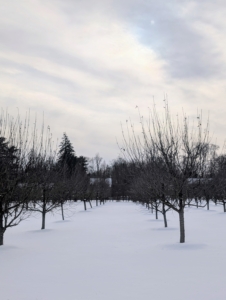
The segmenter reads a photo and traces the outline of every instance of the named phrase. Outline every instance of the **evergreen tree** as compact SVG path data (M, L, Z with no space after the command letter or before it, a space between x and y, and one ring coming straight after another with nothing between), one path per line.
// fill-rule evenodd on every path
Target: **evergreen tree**
M22 158L20 154L20 150L14 146L9 144L4 137L0 137L0 246L3 245L3 240L4 234L7 228L15 226L24 218L25 211L24 209L26 205L29 193L29 187L26 185L24 185L23 178L23 166L25 163Z
M88 163L87 158L83 156L79 156L77 159L77 162L80 166L82 171L87 172L87 167Z
M77 162L77 158L75 154L75 152L73 146L68 137L66 134L64 132L61 143L59 147L60 147L58 155L58 164L60 168L65 170L71 175L75 168Z

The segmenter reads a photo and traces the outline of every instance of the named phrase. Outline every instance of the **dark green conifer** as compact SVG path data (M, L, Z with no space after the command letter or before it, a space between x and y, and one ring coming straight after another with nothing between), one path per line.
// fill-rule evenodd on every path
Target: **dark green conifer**
M66 169L70 175L74 171L77 161L77 156L76 158L75 152L73 146L68 137L66 133L64 133L62 139L61 143L59 147L60 147L58 154L58 164L61 169Z

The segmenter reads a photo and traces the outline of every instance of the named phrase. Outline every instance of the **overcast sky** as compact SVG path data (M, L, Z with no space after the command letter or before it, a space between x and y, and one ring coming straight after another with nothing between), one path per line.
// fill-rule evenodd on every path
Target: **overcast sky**
M9 113L14 114L18 106L22 115L30 108L32 118L36 114L41 123L43 111L45 115L45 123L49 125L55 139L61 139L63 132L67 133L74 146L77 155L92 157L98 152L107 162L117 157L119 152L116 141L121 135L120 122L124 123L130 116L136 123L137 117L136 104L144 114L152 104L153 95L158 108L163 108L164 94L167 94L173 113L184 111L193 116L201 109L206 116L209 112L211 127L220 143L226 136L226 3L222 0L189 1L177 0L171 1L133 0L9 0L0 0L0 101L2 108L8 107Z

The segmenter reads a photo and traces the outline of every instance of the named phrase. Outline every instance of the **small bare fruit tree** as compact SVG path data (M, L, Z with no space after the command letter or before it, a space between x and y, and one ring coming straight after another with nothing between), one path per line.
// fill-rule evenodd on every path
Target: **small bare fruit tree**
M188 198L188 192L190 188L190 179L193 178L205 180L203 176L209 149L209 125L207 120L205 127L202 123L202 114L198 115L191 123L187 116L183 114L181 119L177 116L173 117L169 109L168 103L166 100L164 115L159 115L154 104L150 112L149 117L146 121L139 113L142 135L137 135L133 125L127 122L127 130L122 130L123 137L122 152L124 159L139 165L139 173L143 174L142 178L150 181L146 185L155 195L159 195L158 199L164 207L167 207L177 212L179 216L180 234L180 243L185 243L185 231L184 210L187 205L191 204L192 199Z

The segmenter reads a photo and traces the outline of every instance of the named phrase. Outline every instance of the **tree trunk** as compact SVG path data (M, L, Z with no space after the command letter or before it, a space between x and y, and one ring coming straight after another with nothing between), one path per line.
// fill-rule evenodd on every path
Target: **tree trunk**
M207 210L209 210L209 199L207 199Z
M157 202L155 208L155 213L156 219L158 219L158 215Z
M0 246L4 245L3 244L4 232L6 231L2 228L0 228Z
M184 209L185 208L181 207L179 212L179 216L180 230L180 243L185 243L185 229L184 214Z
M90 199L89 202L90 206L92 209L92 205Z
M96 206L98 206L98 199L96 199Z
M63 202L61 202L61 210L62 216L62 220L64 220L64 215Z
M167 227L168 227L166 215L166 212L163 213L164 221L164 226Z
M163 208L162 211L164 219L164 226L167 227L168 227L166 215L165 204L163 204Z
M42 212L42 227L41 228L42 230L45 229L45 222L46 212L44 209Z
M3 244L3 242L4 234L5 230L3 226L3 217L2 208L2 204L0 204L0 246L4 245Z
M4 245L3 244L4 229L3 228L3 214L2 203L0 203L0 246Z
M43 189L43 202L42 217L42 225L41 229L45 229L45 224L46 210L46 200L45 193L45 189Z
M224 200L223 202L223 207L225 213L226 211L226 202Z
M198 209L198 200L199 199L195 198L196 206Z
M84 210L87 210L86 205L86 200L83 200L84 204Z

